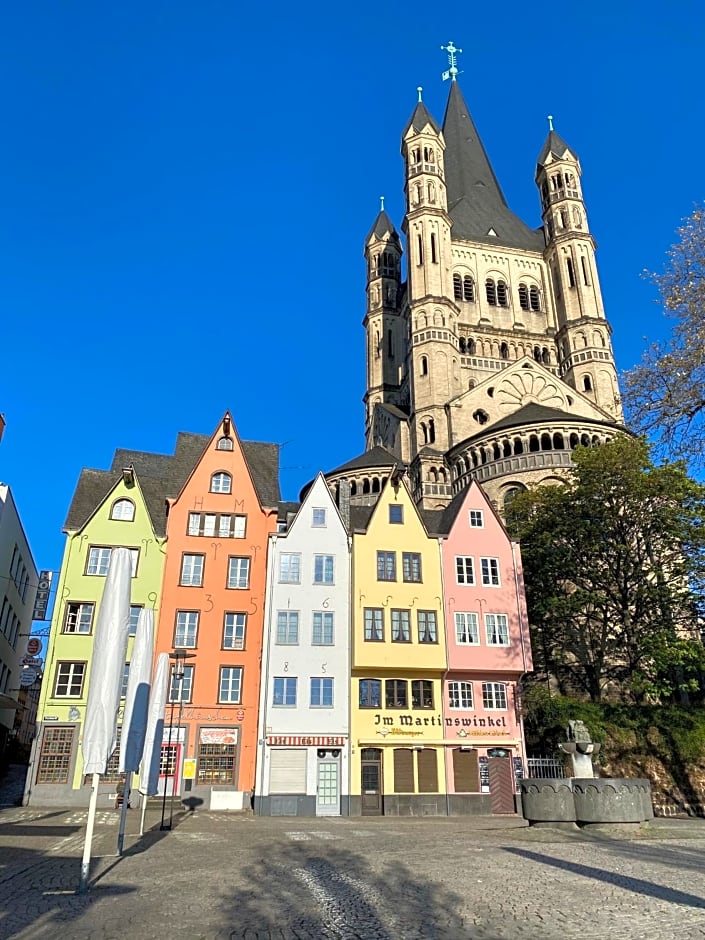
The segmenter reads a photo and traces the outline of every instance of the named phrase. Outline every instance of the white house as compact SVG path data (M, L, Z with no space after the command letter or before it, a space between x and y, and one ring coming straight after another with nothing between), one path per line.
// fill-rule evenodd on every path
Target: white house
M270 536L260 701L255 812L264 815L348 815L349 700L350 652L349 635L350 555L348 533L321 473L313 483L287 532Z

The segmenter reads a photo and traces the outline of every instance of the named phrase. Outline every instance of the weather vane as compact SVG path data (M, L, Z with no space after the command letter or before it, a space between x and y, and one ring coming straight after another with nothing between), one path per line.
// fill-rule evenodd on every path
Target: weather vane
M451 40L446 46L441 46L440 48L448 53L449 69L441 74L444 81L449 79L455 82L457 79L457 75L460 73L457 67L457 61L456 54L462 54L463 50L455 47Z

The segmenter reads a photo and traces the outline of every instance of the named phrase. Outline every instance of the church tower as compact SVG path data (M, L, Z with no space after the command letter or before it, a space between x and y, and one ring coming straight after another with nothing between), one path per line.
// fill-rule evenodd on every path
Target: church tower
M578 157L551 127L534 174L541 198L542 226L532 228L510 210L457 81L456 47L448 43L450 87L443 124L437 123L420 96L402 135L405 212L400 228L405 241L406 281L401 278L401 239L383 209L375 221L364 246L368 272L367 337L366 448L376 465L406 465L414 499L423 509L442 509L474 478L500 509L517 490L561 477L571 465L571 451L577 446L593 446L624 432L616 369L595 260L595 242L589 230ZM364 455L354 461L356 473L365 471Z

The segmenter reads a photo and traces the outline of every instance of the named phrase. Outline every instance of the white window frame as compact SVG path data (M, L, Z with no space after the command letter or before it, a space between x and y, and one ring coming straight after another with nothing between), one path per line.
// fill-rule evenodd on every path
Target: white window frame
M135 636L137 628L140 612L144 609L144 605L140 604L130 604L130 611L129 636Z
M425 645L437 644L439 642L438 623L438 619L437 612L433 610L419 610L417 613L417 620L418 642ZM433 639L424 640L421 636L426 634L431 635L431 631L433 635ZM426 623L422 631L422 618Z
M314 555L313 580L313 584L324 585L331 585L335 583L335 555Z
M78 699L82 697L87 671L87 663L84 661L61 661L57 663L54 679L52 698L71 698ZM80 679L79 688L77 692L72 692L71 689L78 679ZM59 692L59 685L66 686L66 692ZM65 679L61 676L63 671L65 674ZM64 667L69 667L66 671Z
M363 637L366 642L384 642L384 613L383 608L374 608L370 607L363 610ZM368 636L368 621L370 628L370 633L373 634L379 632L379 636L373 635Z
M484 515L483 510L473 509L469 509L469 526L472 528L484 528Z
M474 558L471 556L455 556L456 582L459 585L463 585L474 586L476 582L475 575Z
M509 646L510 644L508 615L500 613L485 613L485 628L487 644L490 646Z
M334 681L332 677L311 677L310 682L310 698L309 700L311 708L334 708ZM329 689L329 693L330 702L326 701L325 689ZM316 694L313 693L315 688Z
M93 619L95 612L95 602L73 602L69 601L66 605L62 632L71 635L88 635L92 633ZM69 624L70 610L71 607L77 608L76 614L73 620L74 628L68 629ZM88 626L86 630L80 628Z
M500 572L499 559L495 557L481 557L480 561L482 585L486 587L501 587L500 576Z
M219 689L218 702L225 704L240 704L242 697L242 690L243 666L221 666L219 674Z
M135 518L135 505L133 501L127 498L118 498L112 505L110 515L110 519L116 521L125 521L132 522Z
M179 667L183 672L183 679L177 680L174 675L175 665L171 666L168 694L168 702L182 702L186 703L192 700L195 666L192 664L186 664L180 663Z
M108 546L89 546L87 559L86 576L107 576L110 564L113 548ZM139 556L139 549L129 547L128 549L131 559L131 577L134 578L136 574ZM96 552L96 565L91 565L91 559ZM90 569L95 567L95 571Z
M454 614L455 632L455 637L457 645L480 645L479 617L477 613L465 611L456 611ZM472 637L470 640L466 637Z
M312 645L317 646L330 646L334 645L335 639L335 617L334 612L326 611L312 611Z
M390 614L390 638L392 642L399 643L411 643L411 609L393 608Z
M182 553L179 586L199 587L203 586L205 563L205 555L201 553ZM187 567L189 570L187 574Z
M323 528L327 526L327 513L325 508L321 507L312 507L312 527L317 528Z
M508 708L508 702L507 687L506 683L490 682L482 682L483 707L487 710L497 710L506 711Z
M283 676L273 677L273 688L272 701L273 707L280 708L292 708L296 707L298 694L297 683L297 677ZM277 703L277 685L280 684L281 694L281 701ZM290 692L293 688L293 701L286 701L291 697Z
M225 471L219 471L211 475L210 488L210 492L215 494L228 495L232 493L232 475Z
M276 638L275 641L276 645L294 646L299 644L299 636L300 612L295 610L277 610Z
M229 556L228 561L228 568L226 585L228 589L244 590L249 588L250 568L250 563L251 559L247 556Z
M224 613L223 628L222 648L232 650L241 650L245 649L245 644L247 625L247 612L228 611ZM226 642L228 638L228 632L231 632L230 643ZM228 618L234 618L230 624Z
M301 583L301 553L282 553L279 558L279 583L297 584Z
M174 637L174 648L196 648L197 644L198 632L200 616L199 611L189 610L177 610L176 615ZM179 643L179 638L185 641Z
M473 682L464 680L458 680L448 682L448 695L449 709L454 710L474 710L474 697Z
M235 514L232 520L231 529L231 537L236 538L246 538L247 516L243 514Z

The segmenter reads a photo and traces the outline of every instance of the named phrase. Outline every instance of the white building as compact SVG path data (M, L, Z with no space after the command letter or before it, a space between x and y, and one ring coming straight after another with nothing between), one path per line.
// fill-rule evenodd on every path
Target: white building
M20 518L9 486L0 482L0 756L4 753L15 718L22 666L27 637L31 632L32 616L38 580L38 574Z
M349 639L350 553L347 531L322 475L318 474L287 532L270 536L258 736L260 750L255 791L255 812L264 815L348 815L349 701L350 650Z

